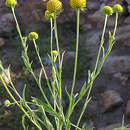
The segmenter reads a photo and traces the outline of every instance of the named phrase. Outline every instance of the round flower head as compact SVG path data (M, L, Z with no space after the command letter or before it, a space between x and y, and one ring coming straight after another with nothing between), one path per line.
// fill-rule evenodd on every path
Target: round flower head
M45 18L47 19L54 18L54 13L50 13L47 9L45 12Z
M112 15L113 11L113 9L109 6L104 6L104 8L102 10L103 14L108 15L108 16Z
M123 7L119 4L117 4L113 6L113 11L116 12L122 12L123 11Z
M54 50L52 52L54 56L58 55L58 51Z
M70 0L70 4L72 8L82 8L86 7L86 0Z
M61 11L62 9L62 2L61 2L58 0L49 0L47 3L47 10L51 13L57 13Z
M30 32L29 34L29 38L30 40L34 40L38 39L38 34L35 32Z
M8 107L11 105L10 101L9 100L5 100L4 103L5 106Z
M7 7L15 7L17 3L17 1L15 0L6 0L5 4L6 4Z

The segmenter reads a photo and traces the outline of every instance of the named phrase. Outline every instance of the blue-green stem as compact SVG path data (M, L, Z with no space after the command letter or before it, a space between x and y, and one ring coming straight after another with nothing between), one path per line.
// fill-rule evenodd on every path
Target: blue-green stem
M104 37L107 23L107 20L108 16L106 15L105 19L104 26L101 39L100 46L98 52L98 54L96 62L93 73L93 75L92 79L93 77L91 85L87 94L86 100L82 110L79 118L76 126L79 126L79 124L85 111L86 106L87 106L90 95L92 88L93 83L95 79L95 74L97 70L99 60L101 51L104 41ZM77 130L77 128L75 129Z
M12 94L5 83L1 75L0 74L0 79L7 92L15 103L24 113L36 127L40 129L38 130L42 130L41 127L38 126L36 122L35 123L24 109L17 101Z

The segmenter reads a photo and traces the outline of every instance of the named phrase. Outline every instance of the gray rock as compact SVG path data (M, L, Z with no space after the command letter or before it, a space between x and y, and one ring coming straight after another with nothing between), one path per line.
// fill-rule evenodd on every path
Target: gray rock
M124 20L125 25L126 24L130 24L130 16L128 17Z
M119 93L113 90L107 90L109 91L105 91L105 92L101 94L100 102L103 106L104 108L104 112L106 112L112 110L112 108L118 106L122 104L123 102L122 98L121 98Z
M106 127L97 129L100 130L114 130L112 129L121 127L121 124L113 124Z
M127 103L126 110L126 116L129 117L130 117L130 99Z
M129 5L130 5L130 0L126 0Z
M13 24L14 20L13 15L10 13L9 13L2 15L0 18L0 31L1 35L3 33L11 33L14 28Z
M93 2L89 1L87 3L87 8L91 10L96 10L100 8L100 4L97 0L97 2Z
M108 56L108 57L105 62L103 66L103 69L102 69L104 73L108 73L111 74L109 73L123 72L130 72L130 56Z

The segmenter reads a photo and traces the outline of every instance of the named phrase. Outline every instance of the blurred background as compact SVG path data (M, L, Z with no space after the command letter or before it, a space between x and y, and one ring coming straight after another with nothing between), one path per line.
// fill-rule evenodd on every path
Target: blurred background
M81 12L80 25L80 38L79 47L78 68L76 84L76 88L75 92L78 92L83 84L87 79L88 68L89 69L93 70L97 54L97 50L99 46L102 30L104 22L104 16L102 13L102 8L106 5L112 6L117 3L123 5L123 12L119 14L119 18L117 31L116 36L116 40L112 51L105 62L101 73L94 83L93 88L91 95L92 99L89 103L82 120L81 125L85 124L87 125L87 129L92 127L96 128L93 130L109 130L121 126L122 119L124 114L125 120L125 124L128 125L130 124L130 0L87 0L87 6L86 10ZM27 71L25 67L21 58L22 46L18 34L16 30L15 23L10 8L5 7L5 0L0 0L0 57L6 69L11 64L11 72L13 80L16 85L16 89L21 93L25 82L27 84L26 97L29 101L31 96L40 97L40 92L35 82L32 77ZM34 31L39 33L39 40L37 40L37 44L40 50L41 57L45 66L48 76L51 76L51 65L47 54L50 53L50 22L44 18L44 14L46 7L46 1L36 0L17 0L18 4L15 9L16 15L18 19L21 29L23 36L27 36L29 32ZM61 0L63 3L63 11L57 19L58 27L58 31L60 47L61 52L65 51L64 59L63 64L63 89L66 87L69 91L72 84L73 68L74 64L75 48L76 26L76 15L75 11L71 8L69 4L69 0ZM21 122L21 118L22 112L16 107L12 106L8 108L4 107L3 103L6 98L11 99L0 84L0 130L22 130ZM28 54L31 60L33 60L33 68L36 75L39 76L40 70L40 65L35 53L33 44L28 40L29 49ZM107 27L107 31L105 35L105 41L104 45L107 49L108 43L108 32L113 30L115 18L115 14L109 17ZM76 108L73 114L72 119L73 122L76 122L80 113L81 109L80 109L84 102L85 98ZM63 90L63 96L64 98L63 102L64 110L66 110L68 106L68 97ZM43 74L43 86L46 93L52 103L52 97L48 94L48 90ZM29 130L36 130L35 126L31 126L30 122L28 120L29 126L30 124ZM55 40L53 43L53 48L56 49Z

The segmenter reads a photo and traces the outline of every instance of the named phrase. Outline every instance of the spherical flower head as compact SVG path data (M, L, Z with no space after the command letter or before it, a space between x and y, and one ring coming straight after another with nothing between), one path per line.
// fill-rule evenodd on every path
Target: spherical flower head
M35 32L30 32L29 35L29 39L32 40L37 40L38 38L38 34Z
M7 7L15 7L17 3L17 1L15 0L6 0L5 4L6 4Z
M4 103L5 107L9 107L11 104L9 100L5 100Z
M50 13L47 9L45 12L45 18L47 19L54 18L54 13Z
M57 50L53 50L52 53L55 57L56 56L58 55L58 51Z
M113 6L113 11L119 13L117 12L122 12L123 11L123 7L119 4L117 4Z
M47 10L51 13L58 13L62 11L62 2L61 2L58 0L49 0L47 3Z
M113 11L113 9L109 6L104 6L103 10L102 8L102 13L109 16L112 15Z
M70 0L70 4L72 8L82 8L86 7L86 0Z

